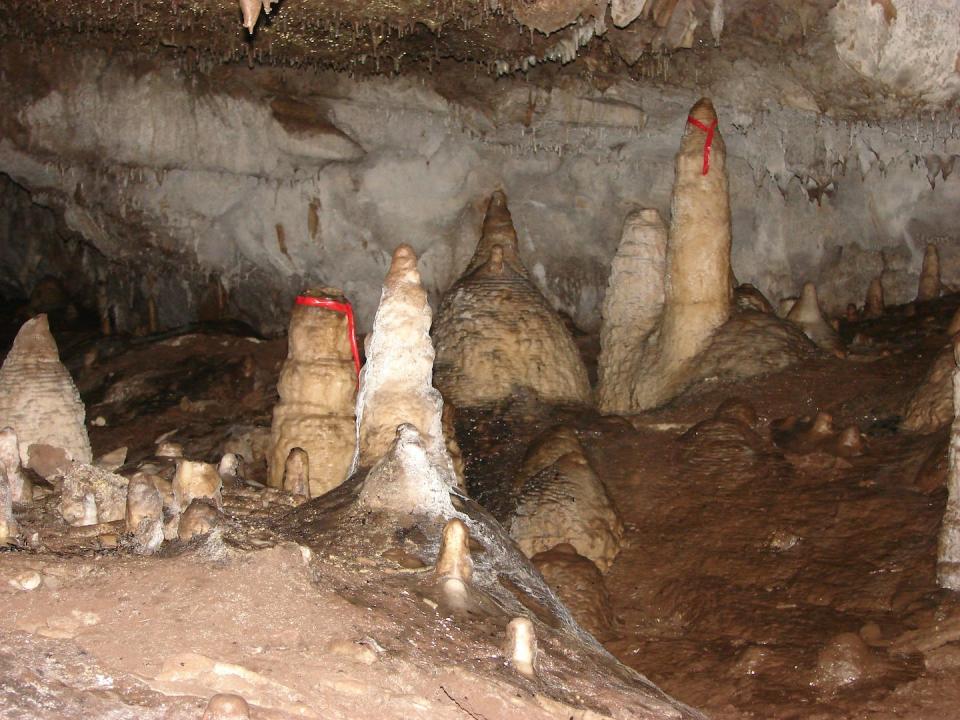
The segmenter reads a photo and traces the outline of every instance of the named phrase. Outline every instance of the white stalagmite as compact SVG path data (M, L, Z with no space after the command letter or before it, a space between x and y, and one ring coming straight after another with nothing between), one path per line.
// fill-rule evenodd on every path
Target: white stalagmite
M935 299L941 295L940 263L939 254L937 246L931 243L926 246L921 272L918 284L917 301L927 301Z
M84 422L85 409L78 392L67 370L60 361L57 346L49 330L47 316L41 314L23 324L0 370L0 427L12 427L18 436L21 464L30 467L30 445L45 445L64 450L75 462L88 463L92 461L91 447Z
M937 572L938 583L941 587L953 590L960 590L960 413L957 413L953 422L948 453L948 497L939 537ZM954 408L960 408L960 339L954 345L954 354L955 366L953 377Z
M631 410L631 388L634 380L641 372L647 342L662 313L665 293L665 270L667 239L667 229L658 211L654 209L643 209L630 212L625 219L619 246L613 260L602 310L601 349L598 361L598 406L604 412L627 412Z
M839 351L843 349L841 340L835 329L824 319L819 304L816 288L813 283L807 282L803 286L800 298L787 315L787 319L794 323L817 345L822 349L829 351Z
M510 660L511 665L522 675L531 679L535 674L535 669L537 650L537 639L532 621L524 617L513 618L508 624L507 629L506 653Z
M449 485L456 485L455 469L444 440L442 421L443 399L433 385L434 348L429 333L432 321L432 312L418 272L416 255L411 247L402 244L394 252L390 269L385 279L381 299L367 344L366 363L362 371L356 409L357 445L354 469L371 467L398 442L398 426L412 424L429 462Z
M0 465L5 469L7 480L9 484L12 503L32 503L32 485L23 472L17 434L13 428L8 427L0 430Z

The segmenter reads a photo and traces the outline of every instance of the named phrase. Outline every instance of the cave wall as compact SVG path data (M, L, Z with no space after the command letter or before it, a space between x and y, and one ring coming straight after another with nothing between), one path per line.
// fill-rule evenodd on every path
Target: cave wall
M596 329L609 265L624 216L633 205L656 207L667 217L675 152L688 109L699 92L610 78L594 84L556 74L541 84L518 76L492 78L416 76L362 79L332 74L222 65L208 72L168 62L133 60L91 52L42 59L27 68L28 86L9 73L0 78L0 97L11 111L1 121L0 168L103 254L137 275L138 293L156 296L161 326L188 323L219 302L221 314L241 319L270 334L284 329L292 296L302 287L320 282L341 287L356 305L360 329L369 329L392 248L403 241L415 247L432 302L453 283L473 251L487 197L500 186L507 191L525 259L545 295L584 329ZM782 105L766 99L761 67L748 83L734 62L724 80L710 87L728 148L736 276L776 298L796 293L807 278L819 282L822 301L833 312L862 299L871 278L882 272L888 303L912 300L924 245L933 241L941 247L945 283L960 286L959 180L948 169L960 147L956 121L930 114L880 125L823 119L802 97Z

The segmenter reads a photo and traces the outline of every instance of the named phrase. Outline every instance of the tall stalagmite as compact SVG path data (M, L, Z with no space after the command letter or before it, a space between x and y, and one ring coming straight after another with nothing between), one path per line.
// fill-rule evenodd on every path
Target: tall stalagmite
M654 208L632 211L625 219L619 246L613 260L602 310L601 349L598 361L598 404L601 410L608 412L629 412L631 408L631 390L634 379L641 371L646 343L655 329L662 312L664 302L667 229L658 211Z
M442 424L443 398L433 386L434 349L429 333L432 317L426 291L422 287L415 253L411 247L402 244L394 252L390 269L385 279L381 299L367 343L367 360L361 375L356 407L357 425L357 453L353 468L369 468L388 452L397 440L398 427L404 423L413 425L429 462L450 485L457 484L452 460L445 445Z
M46 315L41 314L26 322L21 328L0 370L0 427L13 427L18 439L21 462L29 467L31 445L45 445L64 450L74 461L88 463L92 461L91 447L84 422L85 408L68 371L60 361L57 346L50 332Z
M925 250L920 277L918 283L917 301L927 301L932 300L940 296L941 291L940 262L938 248L933 244L928 244Z
M309 458L311 498L322 495L346 480L353 459L356 434L354 412L357 379L351 343L351 328L346 315L336 309L297 302L292 311L289 331L288 354L278 384L280 402L274 407L269 460L269 486L282 488L286 461L292 448L301 448ZM307 293L302 297L329 300L345 307L346 301L337 289L321 288Z
M548 402L581 404L589 401L590 391L586 370L575 344L560 318L532 283L519 257L517 236L504 193L499 191L491 197L476 251L465 272L442 300L434 330L437 353L436 382L445 397L459 407L487 405L513 396L518 389L531 391Z
M954 590L960 590L960 414L957 414L953 423L948 453L948 498L940 531L937 570L938 583L942 587ZM960 339L954 345L954 355L955 365L953 379L954 407L960 409Z

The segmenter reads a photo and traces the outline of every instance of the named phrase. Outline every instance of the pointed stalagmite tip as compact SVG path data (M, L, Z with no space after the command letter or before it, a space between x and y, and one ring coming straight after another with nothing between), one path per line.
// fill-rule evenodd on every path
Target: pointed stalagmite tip
M22 325L14 341L11 354L15 352L33 356L44 356L59 359L59 352L55 341L50 331L48 318L46 314L39 314Z
M712 101L708 98L704 97L697 101L690 110L689 116L707 125L717 120L716 112Z
M386 287L393 288L402 283L420 284L420 277L417 266L417 257L412 247L406 244L402 244L394 250L390 267L384 283Z
M500 244L507 253L516 253L518 248L517 234L507 202L507 197L503 191L497 190L491 196L484 219L481 236L481 244L489 244L493 243Z
M470 554L469 543L470 538L467 526L460 520L455 518L447 522L443 530L439 555L435 568L437 576L442 579L454 579L468 585L472 579L473 569L473 562Z

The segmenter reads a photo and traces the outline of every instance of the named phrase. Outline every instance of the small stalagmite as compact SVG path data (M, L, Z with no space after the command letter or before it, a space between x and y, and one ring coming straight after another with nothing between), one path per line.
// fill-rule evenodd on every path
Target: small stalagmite
M222 507L222 481L216 466L208 463L186 460L180 460L177 465L176 474L173 481L173 492L178 506L181 512L185 511L192 501L197 498L210 499L218 508Z
M842 351L843 345L836 330L824 319L819 305L815 284L808 282L803 285L800 298L787 315L787 319L795 324L821 349L831 352Z
M178 538L182 541L188 541L198 536L207 534L220 525L223 517L217 505L209 498L198 497L193 499L181 515L178 530Z
M885 308L884 293L881 277L874 277L868 288L865 300L864 313L864 318L869 319L877 319L883 316Z
M354 468L368 468L388 452L397 440L399 425L412 425L431 465L450 486L457 483L453 462L445 443L442 418L443 399L433 384L434 349L429 333L432 317L426 291L422 287L415 253L408 245L401 245L394 252L390 269L385 279L381 299L367 343L367 360L360 378L360 388L357 398L357 451Z
M64 520L72 526L85 526L124 520L126 511L128 479L92 465L74 463L64 476L61 491L60 512Z
M287 458L293 448L302 448L310 460L310 497L317 497L340 485L347 477L354 454L356 432L354 414L357 380L352 341L353 330L347 314L336 309L349 307L340 291L332 288L320 288L305 293L293 308L289 329L288 354L278 383L279 403L274 407L270 441L268 485L282 489Z
M632 211L625 220L618 249L612 263L602 310L601 348L598 360L598 405L604 412L628 412L632 409L630 400L634 378L640 374L648 340L661 316L664 302L667 229L658 211L654 209Z
M524 617L513 618L508 624L505 651L512 666L523 676L530 678L535 677L535 667L537 651L537 639L532 621Z
M17 435L13 428L8 427L0 430L0 464L5 470L10 489L12 503L32 503L32 484L23 471Z
M92 459L91 447L84 422L85 409L78 392L67 370L60 361L57 346L50 332L46 315L39 315L22 326L0 370L0 427L12 427L17 434L22 465L30 467L30 448L35 445L55 448L66 452L70 459L82 463L90 463Z
M433 334L436 347L436 383L443 395L458 407L475 407L493 404L514 396L519 389L529 391L550 403L585 404L589 402L590 392L586 369L573 340L561 319L533 284L519 257L517 236L504 193L497 190L491 197L476 251L465 272L444 297L438 312Z
M927 301L935 299L940 296L941 290L940 267L940 260L937 246L931 243L926 245L918 286L916 301Z
M957 415L953 422L948 453L948 497L939 537L937 572L938 584L942 587L956 591L960 590L960 415ZM960 407L960 340L953 345L955 363L953 379L954 407Z
M127 490L125 522L127 532L132 534L134 550L141 554L151 554L159 548L164 539L163 500L151 477L144 473L138 473L129 479Z
M302 448L296 447L290 450L285 463L282 486L284 490L294 495L310 499L309 468L309 457Z
M443 581L452 580L468 586L472 578L473 570L473 563L470 553L469 542L470 538L468 528L462 520L455 518L447 522L443 530L439 554L435 569L436 575Z

